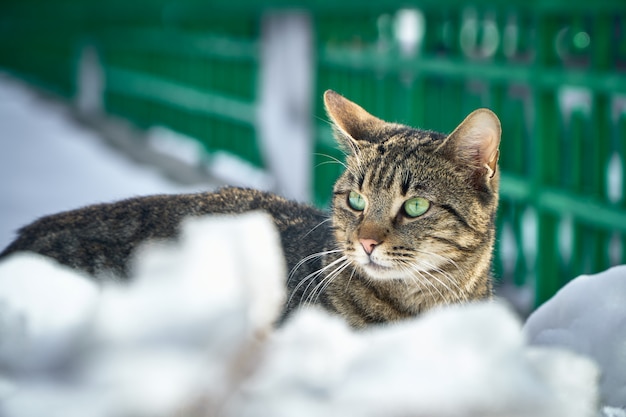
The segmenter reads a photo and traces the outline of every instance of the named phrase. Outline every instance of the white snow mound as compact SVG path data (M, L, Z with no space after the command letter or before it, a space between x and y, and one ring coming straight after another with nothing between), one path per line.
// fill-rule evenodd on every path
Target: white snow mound
M524 328L531 344L541 346L561 347L591 358L599 365L601 371L600 392L602 402L608 406L626 408L626 266L618 266L598 274L578 277L562 288L556 295L541 306L528 318Z
M526 347L519 322L506 306L496 303L484 303L442 309L428 313L421 318L364 332L354 332L338 319L316 310L300 312L268 342L267 354L259 369L243 386L238 400L232 402L231 416L291 416L296 409L299 416L393 416L420 415L436 417L490 417L503 416L514 417L597 416L597 369L591 361L566 351Z

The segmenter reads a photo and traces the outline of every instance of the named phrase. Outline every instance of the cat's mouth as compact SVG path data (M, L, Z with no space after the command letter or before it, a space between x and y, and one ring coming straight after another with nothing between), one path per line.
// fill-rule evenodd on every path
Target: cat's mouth
M370 259L369 262L364 265L366 267L375 271L388 271L392 270L392 268L382 265Z
M401 278L404 277L402 273L392 261L383 256L383 257L376 253L369 255L362 251L362 253L357 253L354 259L355 263L359 266L361 271L370 278L376 280L385 280Z
M385 280L398 278L398 271L394 268L389 266L385 266L370 259L365 263L361 263L360 265L363 271L370 277L374 279L381 280Z

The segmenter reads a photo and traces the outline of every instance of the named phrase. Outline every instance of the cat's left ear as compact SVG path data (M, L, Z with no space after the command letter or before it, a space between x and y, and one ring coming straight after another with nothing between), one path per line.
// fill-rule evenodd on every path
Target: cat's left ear
M482 108L474 111L467 116L463 121L447 138L442 146L452 150L457 158L471 166L475 166L478 169L484 168L486 170L485 174L490 178L494 176L496 171L499 154L499 146L501 135L501 125L497 116L489 109Z

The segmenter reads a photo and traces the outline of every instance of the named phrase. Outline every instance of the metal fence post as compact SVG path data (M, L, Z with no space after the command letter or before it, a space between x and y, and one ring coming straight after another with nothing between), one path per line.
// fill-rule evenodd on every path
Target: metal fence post
M532 194L531 199L536 199L536 193L545 187L556 185L559 175L559 146L558 139L561 117L555 91L549 87L536 85L533 90L534 123L533 146L532 152L534 156L533 161ZM558 216L538 207L537 212L537 252L535 270L535 303L540 304L549 298L560 288L559 255L557 243L558 221ZM554 44L554 40L558 29L558 25L553 15L539 15L537 24L535 70L539 73L554 65L557 59ZM535 207L539 206L535 200Z

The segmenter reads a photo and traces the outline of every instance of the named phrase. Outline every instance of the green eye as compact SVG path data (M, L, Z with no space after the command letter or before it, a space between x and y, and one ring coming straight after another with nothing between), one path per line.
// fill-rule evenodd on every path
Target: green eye
M404 203L404 210L407 216L413 218L423 215L430 207L430 202L426 199L419 197L415 197L417 198L412 198L408 200Z
M348 203L351 208L358 211L363 211L365 208L366 203L364 198L358 193L353 191L352 190L349 194L348 199Z

